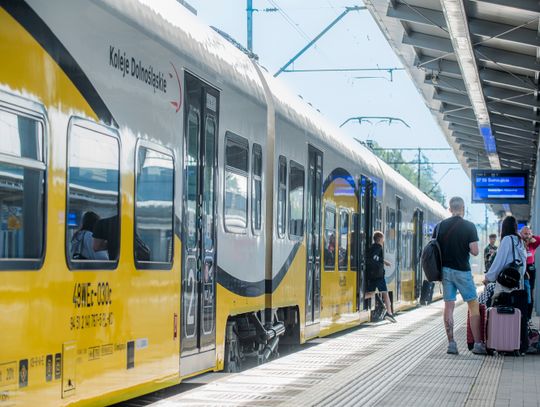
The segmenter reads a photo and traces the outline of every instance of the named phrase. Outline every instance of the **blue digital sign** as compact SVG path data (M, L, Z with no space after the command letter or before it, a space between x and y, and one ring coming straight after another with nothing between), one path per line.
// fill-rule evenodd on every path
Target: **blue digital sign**
M525 170L521 171L515 170L478 170L472 170L472 203L479 203L517 204L525 204L529 202L528 189L529 172Z

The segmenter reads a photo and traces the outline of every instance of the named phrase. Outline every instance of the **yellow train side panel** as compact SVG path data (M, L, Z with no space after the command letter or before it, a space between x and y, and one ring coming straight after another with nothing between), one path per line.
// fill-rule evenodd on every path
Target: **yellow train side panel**
M180 314L180 240L175 238L175 261L171 271L136 271L133 259L133 175L126 171L121 178L121 202L122 224L120 264L115 271L68 271L65 260L66 138L69 117L74 114L97 121L96 115L78 90L47 52L4 10L0 8L0 50L2 57L0 68L0 88L44 104L49 122L47 145L48 150L46 258L40 271L0 271L0 326L2 330L2 349L0 353L0 393L7 404L53 406L74 404L92 405L117 401L126 397L140 394L178 382L179 346L179 331L175 339L173 332L175 320ZM122 144L125 154L134 154L134 140ZM128 348L133 350L132 361L128 357ZM105 295L109 301L100 301Z

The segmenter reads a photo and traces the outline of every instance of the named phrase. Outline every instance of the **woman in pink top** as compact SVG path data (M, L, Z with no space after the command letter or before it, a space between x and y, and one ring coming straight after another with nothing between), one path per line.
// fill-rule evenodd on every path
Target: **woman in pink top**
M540 236L534 236L531 229L525 225L521 230L520 234L523 240L527 253L526 268L526 272L528 276L530 288L530 299L528 313L528 319L530 319L532 315L533 306L534 298L534 291L536 274L535 261L535 252L538 246L540 246Z

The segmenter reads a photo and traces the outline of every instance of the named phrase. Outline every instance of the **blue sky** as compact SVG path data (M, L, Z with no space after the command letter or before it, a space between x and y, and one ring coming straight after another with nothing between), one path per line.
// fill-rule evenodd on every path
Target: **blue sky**
M405 71L395 71L391 82L386 72L319 73L283 73L279 76L295 92L309 102L337 125L352 116L391 116L400 118L407 122L411 128L398 123L390 125L383 123L363 124L349 123L342 128L351 139L355 137L362 140L373 139L386 148L409 147L449 147L441 130ZM260 9L279 7L280 12L254 12L253 37L254 52L259 55L259 62L271 72L275 72L289 60L348 6L363 5L362 1L328 0L253 0L253 7ZM368 10L350 12L312 48L300 57L294 64L295 69L328 68L380 68L401 67L400 62L373 20ZM187 0L197 11L200 19L226 32L242 44L246 46L246 0ZM447 197L459 195L470 203L470 181L459 165L436 165L437 179L441 178L449 168L454 168L445 175L440 184ZM468 204L468 216L476 223L484 223L484 205ZM444 152L425 152L432 161L456 161L452 151ZM413 153L404 152L404 156L412 161L415 157ZM359 76L376 76L381 78L367 79Z

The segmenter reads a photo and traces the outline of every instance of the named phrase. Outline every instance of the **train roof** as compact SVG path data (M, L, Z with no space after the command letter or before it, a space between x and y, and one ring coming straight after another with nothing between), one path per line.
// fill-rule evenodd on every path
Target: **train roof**
M123 20L155 39L174 52L183 56L195 67L203 67L203 71L214 75L217 80L216 86L225 85L238 89L247 96L256 98L260 103L266 103L264 88L258 73L250 58L200 20L175 0L156 1L152 0L93 0ZM447 213L442 206L428 197L405 178L365 147L357 143L351 143L347 135L313 108L285 87L282 82L274 78L261 67L264 77L272 93L277 114L298 125L325 144L339 153L349 156L352 161L360 162L371 173L393 183L398 193L407 194L415 199L417 203L443 217Z

